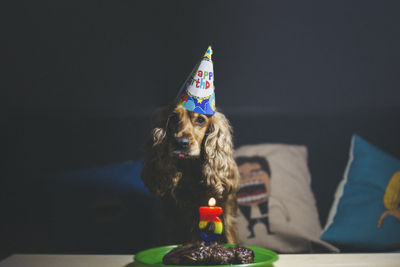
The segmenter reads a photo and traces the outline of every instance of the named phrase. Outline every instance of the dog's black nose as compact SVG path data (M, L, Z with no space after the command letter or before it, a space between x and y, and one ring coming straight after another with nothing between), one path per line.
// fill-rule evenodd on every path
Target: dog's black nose
M176 144L178 148L183 149L187 149L189 146L189 139L186 137L179 137L181 138L176 138Z

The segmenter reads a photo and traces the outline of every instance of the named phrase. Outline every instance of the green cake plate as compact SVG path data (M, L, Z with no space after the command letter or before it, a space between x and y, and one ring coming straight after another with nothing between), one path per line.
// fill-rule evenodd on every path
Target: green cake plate
M173 245L169 246L165 246L153 248L141 251L135 255L134 260L133 266L138 267L182 267L182 265L177 266L173 265L166 265L161 262L163 258L169 251L178 246L179 245ZM272 265L279 258L277 254L273 251L258 247L245 245L245 247L253 250L255 254L254 263L249 264L217 265L215 266L222 267L263 267ZM225 247L233 247L236 245L226 244ZM201 267L199 264L195 266ZM210 267L210 265L204 267Z

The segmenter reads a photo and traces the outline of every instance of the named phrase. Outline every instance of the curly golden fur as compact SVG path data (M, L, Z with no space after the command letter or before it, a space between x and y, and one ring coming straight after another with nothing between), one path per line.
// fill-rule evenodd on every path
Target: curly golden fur
M231 127L225 116L217 111L213 116L207 116L186 110L181 107L169 106L161 113L147 145L147 155L142 172L142 179L145 184L152 192L160 197L160 208L158 212L161 227L156 237L160 244L170 243L174 244L198 240L198 224L199 220L198 207L206 206L209 198L214 197L217 201L217 205L222 207L224 211L222 217L224 228L221 241L231 243L237 243L235 218L237 209L236 195L239 185L239 173L233 155L233 149ZM179 143L184 138L183 145Z

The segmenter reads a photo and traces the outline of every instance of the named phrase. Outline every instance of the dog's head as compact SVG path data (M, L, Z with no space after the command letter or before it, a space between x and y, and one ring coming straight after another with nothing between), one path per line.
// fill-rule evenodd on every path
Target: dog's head
M182 175L177 169L176 162L187 159L200 159L202 167L202 176L206 184L214 188L215 196L221 196L236 190L238 186L238 176L237 167L233 157L233 148L231 131L231 127L228 121L224 115L218 111L214 114L209 116L186 110L180 106L170 106L163 110L156 123L148 148L147 158L142 173L142 178L145 183L151 190L157 194L162 195L169 189L175 186L180 179Z

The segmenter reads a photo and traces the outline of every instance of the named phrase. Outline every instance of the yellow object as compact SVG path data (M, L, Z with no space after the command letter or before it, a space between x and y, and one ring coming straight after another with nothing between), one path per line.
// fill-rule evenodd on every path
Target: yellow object
M202 229L203 229L207 226L208 222L209 221L199 221L199 228Z
M400 195L400 171L397 171L392 177L389 182L385 192L384 199L384 204L386 208L390 210L392 209L396 209L399 203Z
M400 206L400 171L396 171L393 175L389 181L383 198L384 206L385 206L387 210L383 212L379 219L377 224L378 228L380 228L384 218L390 215L396 217L400 222L400 211L398 207Z
M222 234L223 226L222 222L214 222L215 226L215 228L214 233L217 234Z

